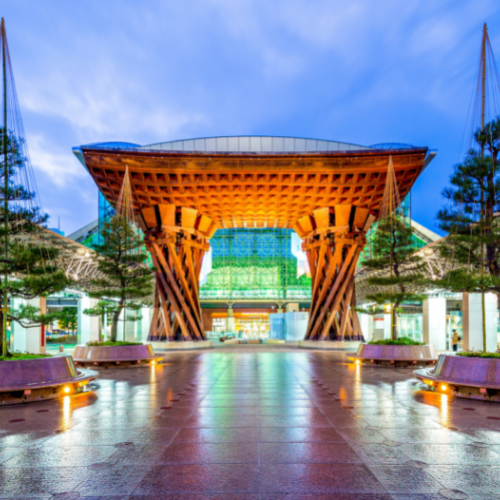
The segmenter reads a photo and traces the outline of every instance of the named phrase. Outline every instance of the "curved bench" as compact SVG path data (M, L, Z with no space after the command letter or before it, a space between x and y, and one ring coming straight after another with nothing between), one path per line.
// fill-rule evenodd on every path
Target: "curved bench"
M155 354L151 345L145 344L137 345L113 346L92 346L80 345L76 346L73 354L73 358L76 365L85 366L91 366L98 369L140 367L154 365L162 360L164 356Z
M426 366L430 364L434 365L438 358L437 351L433 345L417 345L413 346L409 345L388 345L366 344L361 344L356 354L352 359L357 362L373 366L390 367L405 367Z
M52 357L5 361L0 362L0 405L9 405L51 399L88 391L87 384L97 376L96 372L88 370L77 370L70 356L56 356Z
M298 349L313 349L335 351L355 351L361 343L358 341L323 341L307 340L298 341Z
M445 355L440 355L435 368L418 370L414 372L415 377L423 382L433 391L444 393L451 393L457 396L466 398L500 402L500 359Z

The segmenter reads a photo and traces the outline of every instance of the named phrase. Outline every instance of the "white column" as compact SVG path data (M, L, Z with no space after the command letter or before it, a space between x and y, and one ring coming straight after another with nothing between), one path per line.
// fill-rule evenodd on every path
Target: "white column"
M45 326L38 326L26 328L23 327L14 320L11 324L11 347L13 351L36 354L45 354L46 350ZM31 305L39 308L41 313L46 313L46 298L36 298L31 300L27 300L18 298L14 298L12 302L13 309L17 309L21 305Z
M226 332L234 332L235 326L235 321L233 315L233 308L229 306L227 315L228 314L226 322Z
M77 338L79 344L86 344L87 342L100 340L100 316L90 316L83 313L84 310L94 307L97 303L97 299L92 299L86 296L78 298L78 323Z
M446 350L446 298L436 297L430 297L423 301L423 341L427 344L433 344L438 351L442 351Z
M285 340L290 341L298 341L303 340L306 334L309 318L309 313L305 312L285 312L284 315L286 328L285 335Z
M137 341L146 341L149 332L151 320L151 309L148 307L143 307L141 310L141 314L142 318L140 321L141 325L140 326L140 337L138 334Z
M125 320L125 341L132 342L136 341L137 335L137 328L139 324L139 321ZM125 319L128 316L136 316L138 313L138 311L132 310L125 310Z
M373 328L374 330L373 323L374 323L373 319L373 315L366 314L362 314L358 313L361 328L365 341L368 342L372 340L373 336Z
M392 319L391 314L384 314L384 339L391 339L392 325Z
M482 299L480 293L463 293L462 307L463 319L463 350L483 350L483 338ZM498 347L497 325L496 324L498 303L496 295L492 293L485 293L486 339L486 350L490 352L496 351Z
M373 317L372 321L373 323L373 328L371 338L373 340L382 340L386 338L386 331L385 327L386 323L386 319L384 314L378 314ZM389 329L389 339L390 337L390 327Z

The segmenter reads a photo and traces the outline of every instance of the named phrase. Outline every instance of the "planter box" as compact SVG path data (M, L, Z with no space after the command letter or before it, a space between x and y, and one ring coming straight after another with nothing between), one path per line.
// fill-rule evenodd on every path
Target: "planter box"
M77 370L70 356L55 356L51 357L0 362L0 405L18 404L55 398L86 391L88 382L92 380L97 376L96 372L88 370Z
M361 344L354 359L366 364L377 366L400 367L409 366L434 364L438 358L437 351L433 345L410 346L404 345L389 345Z
M124 368L146 366L153 364L162 360L162 356L155 354L151 345L143 344L138 345L112 346L92 346L80 345L76 346L73 354L74 364L85 366L91 366L97 368Z
M166 342L162 341L151 341L147 343L155 349L168 351L175 350L195 350L210 349L214 348L212 340L207 340L205 341L170 341Z
M417 378L425 383L434 391L445 393L452 393L458 396L473 399L479 399L500 402L500 359L444 355L440 355L437 363L434 369L417 370L414 373Z

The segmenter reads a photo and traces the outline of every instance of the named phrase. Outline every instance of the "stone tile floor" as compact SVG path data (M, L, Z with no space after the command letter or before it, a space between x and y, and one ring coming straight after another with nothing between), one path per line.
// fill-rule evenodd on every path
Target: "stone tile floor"
M500 499L500 405L460 399L424 392L409 371L355 367L346 363L344 353L307 351L281 346L241 346L201 352L180 352L167 354L164 366L101 372L94 394L0 409L0 499L211 500L219 499L250 500L375 500Z

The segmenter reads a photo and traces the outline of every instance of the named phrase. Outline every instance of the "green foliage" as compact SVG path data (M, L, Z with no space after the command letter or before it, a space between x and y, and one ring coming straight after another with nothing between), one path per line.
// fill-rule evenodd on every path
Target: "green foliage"
M442 208L437 215L440 228L450 234L438 245L441 257L450 261L453 268L441 279L436 284L454 292L491 292L500 293L500 221L498 216L500 197L500 174L498 170L498 157L500 149L500 117L485 125L484 130L477 130L473 135L475 143L462 163L456 165L450 179L450 186L443 191L443 195L448 201L448 205ZM486 328L483 324L483 345L486 350Z
M46 325L52 323L55 319L59 319L60 312L40 313L40 308L27 304L29 305L20 305L17 310L12 309L10 310L9 319L17 322L26 328L36 325Z
M127 346L142 345L142 343L138 342L116 341L103 341L105 342L91 341L93 342L89 342L85 345L90 346L96 347L103 346Z
M77 308L73 307L66 307L62 308L58 316L58 320L60 328L64 330L73 332L77 329L78 323L78 315Z
M374 257L363 262L364 266L377 272L367 280L369 285L378 289L375 293L367 294L367 299L373 301L379 306L387 304L392 304L393 325L392 338L397 339L397 316L400 305L405 302L422 300L426 296L411 291L415 285L423 285L426 281L424 274L424 264L421 257L415 254L412 237L412 230L397 213L393 213L378 223L377 228L372 238L372 246ZM377 310L381 312L382 307ZM370 311L360 311L365 313Z
M384 313L384 307L376 305L373 305L369 307L371 308L357 307L352 307L352 311L353 310L359 314L365 314L373 316Z
M436 284L456 292L480 292L485 291L500 292L500 221L498 216L500 197L500 172L498 172L498 156L500 149L500 117L485 125L484 132L479 130L474 133L475 146L468 152L463 162L456 165L450 179L450 186L443 190L443 195L449 203L437 213L440 228L450 234L440 243L439 250L442 257L453 262L455 268ZM481 270L484 265L484 277Z
M138 311L153 292L153 274L154 270L147 265L148 254L143 249L143 242L142 238L121 215L115 215L110 221L105 223L101 232L103 243L93 246L97 253L95 257L98 269L104 277L90 281L93 288L88 291L90 297L100 299L96 307L83 311L87 314L98 315L109 313L112 317L111 340L116 342L119 317L123 309ZM130 320L139 320L140 314L126 316Z
M375 341L371 341L367 344L374 345L401 345L416 346L425 345L425 343L419 342L414 340L407 337L398 337L400 338L394 340L392 339L387 339Z
M459 352L455 354L459 356L470 357L489 358L500 359L500 352L496 352L494 353L490 352L476 351L462 351L464 352Z
M114 301L106 300L101 300L92 308L88 308L83 311L85 315L96 316L102 316L105 314L111 317L118 311L118 315L121 309L118 303ZM135 310L137 314L127 314L125 319L129 321L137 321L142 319L142 317L138 311L139 311L143 304L137 303L133 303L126 306L127 310Z
M5 356L0 356L0 361L14 361L31 359L44 358L48 358L53 356L46 354L36 354L24 353L14 352L10 352Z
M70 283L64 272L57 267L58 249L45 244L34 244L33 239L42 230L40 225L46 222L47 216L42 214L39 208L32 205L36 195L18 181L25 177L26 160L23 156L23 143L8 131L6 143L4 140L4 129L0 128L0 295L3 301L7 297L11 298L31 299L42 297L62 290ZM8 312L7 321L16 321L26 327L50 323L58 315L54 314L41 314L38 309L31 306L26 306ZM0 342L2 355L6 356L6 341L3 329L3 310L0 310ZM4 145L7 149L7 169L5 164ZM6 172L7 174L7 190L4 185ZM7 201L7 210L5 210L5 201Z

